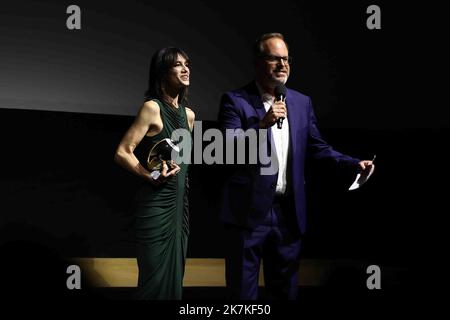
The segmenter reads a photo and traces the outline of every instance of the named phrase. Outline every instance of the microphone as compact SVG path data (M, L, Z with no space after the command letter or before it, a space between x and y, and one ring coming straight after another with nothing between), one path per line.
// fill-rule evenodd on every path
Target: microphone
M286 89L285 85L282 84L275 87L274 91L275 97L275 101L280 101L286 98ZM282 125L283 123L284 117L281 117L277 119L277 125L278 129L282 129Z

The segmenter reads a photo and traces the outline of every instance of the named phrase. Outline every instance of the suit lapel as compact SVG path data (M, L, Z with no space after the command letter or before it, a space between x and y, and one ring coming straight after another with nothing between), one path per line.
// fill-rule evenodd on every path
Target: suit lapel
M291 93L289 89L287 90L286 99L286 105L289 123L290 139L292 142L296 142L297 140L297 129L299 125L298 111L294 104L294 100ZM294 147L296 143L291 143L292 144L290 145Z
M255 82L252 82L252 83L248 85L248 91L247 91L250 102L250 103L255 109L260 120L263 118L266 112L260 95L256 86Z
M266 110L263 103L257 87L255 81L251 82L247 87L248 100L253 108L255 108L256 114L258 115L259 121L263 119L266 113ZM271 144L272 138L272 131L270 127L267 131L267 146L269 153L272 148Z
M247 91L250 103L254 108L260 120L262 120L263 119L266 112L260 95L259 94L257 87L255 82L252 82L252 83L248 85L248 91ZM271 133L271 129L267 130L268 134L268 141L271 141L272 137Z

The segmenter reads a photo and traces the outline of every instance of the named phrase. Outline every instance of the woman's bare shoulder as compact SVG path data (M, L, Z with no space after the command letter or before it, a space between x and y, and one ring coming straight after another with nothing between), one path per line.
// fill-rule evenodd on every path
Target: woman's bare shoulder
M145 102L142 107L142 111L151 112L149 113L155 114L159 114L160 112L160 108L158 104L155 100L149 100Z

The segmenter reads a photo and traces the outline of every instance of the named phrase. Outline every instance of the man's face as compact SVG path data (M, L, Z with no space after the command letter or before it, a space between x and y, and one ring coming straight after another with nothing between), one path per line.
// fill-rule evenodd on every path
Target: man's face
M273 88L281 84L285 84L290 74L290 66L288 62L289 55L288 54L288 50L284 41L278 38L270 38L263 42L263 46L264 50L261 58L258 58L256 62L256 76L258 81L263 85Z

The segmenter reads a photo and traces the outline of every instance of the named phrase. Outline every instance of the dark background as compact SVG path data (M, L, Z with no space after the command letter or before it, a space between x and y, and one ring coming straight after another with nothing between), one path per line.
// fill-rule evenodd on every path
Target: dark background
M258 5L245 1L80 1L76 3L81 9L81 30L67 30L66 25L66 8L73 3L61 1L16 1L2 5L0 12L0 84L1 88L0 107L11 108L125 115L135 115L142 102L143 93L146 89L150 56L159 48L171 45L181 47L191 56L192 64L191 104L200 120L216 120L219 98L223 92L247 83L252 76L251 45L260 34L275 31L283 33L288 41L294 61L289 86L311 96L323 127L340 128L434 128L448 125L448 111L439 104L418 101L420 93L413 84L424 83L430 80L421 76L424 70L431 68L432 48L430 42L440 42L439 29L432 29L439 21L439 8L406 2L389 3L365 1L342 2L312 1L259 1ZM382 30L369 30L366 26L366 8L373 3L381 7Z
M436 186L440 182L439 169L429 174L445 151L443 147L450 137L448 111L442 105L423 100L414 83L428 81L418 75L427 62L420 58L430 40L419 18L426 18L432 8L419 7L409 3L349 2L260 1L258 6L241 1L126 1L111 3L77 1L81 9L82 29L70 31L66 27L66 7L73 3L56 1L16 1L11 4L2 4L0 12L0 131L2 154L0 161L0 240L3 247L13 247L22 241L37 243L63 257L134 257L133 218L130 212L131 198L141 182L112 163L115 148L142 104L147 82L149 59L156 49L171 45L183 48L192 60L190 97L191 105L204 128L215 127L220 95L225 91L244 85L252 79L251 44L261 33L279 31L286 36L294 62L288 86L312 97L323 136L338 150L362 159L370 159L377 153L376 172L367 185L353 192L346 191L353 178L322 163L311 164L308 179L309 232L305 237L303 257L323 259L356 259L372 264L401 267L403 271L394 282L403 285L407 283L418 253L423 252L423 242L430 220L434 220L441 210L431 198L444 195ZM217 220L224 171L222 166L192 165L191 170L192 189L191 204L191 232L188 257L223 258L223 232ZM381 8L382 30L366 29L366 7L377 3Z

